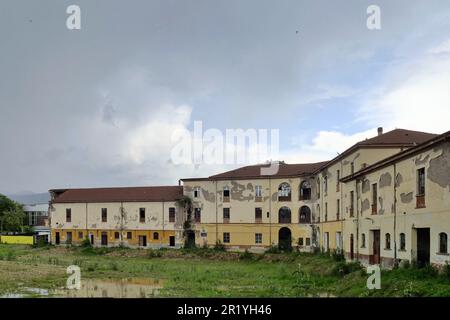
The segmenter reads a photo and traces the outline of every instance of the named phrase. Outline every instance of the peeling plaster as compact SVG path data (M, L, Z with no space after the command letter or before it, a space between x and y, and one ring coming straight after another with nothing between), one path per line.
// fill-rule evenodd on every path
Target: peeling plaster
M399 173L397 173L395 180L395 186L398 187L400 186L403 181L403 178L401 174Z
M362 182L362 193L365 193L370 191L370 181L368 179L364 179Z
M412 202L413 198L413 192L408 192L410 193L405 194L407 193L401 193L400 195L402 203L408 203Z
M380 176L379 183L380 188L387 187L387 186L391 186L392 181L392 177L390 173L388 171Z
M450 170L447 169L450 167L450 144L446 142L445 146L443 146L441 155L438 156L430 160L429 165L427 172L427 178L431 181L439 185L440 187L445 188L449 187L450 192Z
M230 190L231 195L231 199L241 201L249 201L254 199L254 195L250 193L249 194L248 196L244 196L244 192L247 190L246 186L233 181L231 183L232 186Z
M414 160L416 166L422 165L428 162L429 158L429 155L427 155L423 158L422 159L423 155L419 155L421 156L415 158L415 162Z
M383 204L383 199L382 197L378 197L379 205L380 203L380 208L378 212L381 215L383 215L385 211Z
M208 192L208 190L202 188L202 190L201 188L202 194L204 198L207 202L215 202L215 196L213 192Z
M365 211L370 209L370 203L368 199L365 199L362 203L362 211Z

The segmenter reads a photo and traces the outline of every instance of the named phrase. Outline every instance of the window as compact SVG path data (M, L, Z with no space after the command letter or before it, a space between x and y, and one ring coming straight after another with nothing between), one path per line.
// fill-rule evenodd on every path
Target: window
M102 208L101 210L101 214L102 222L107 222L107 208Z
M201 222L201 209L199 208L195 208L194 211L194 222L199 223Z
M71 222L71 208L67 208L66 211L66 222Z
M116 240L120 238L120 233L119 232L115 232L114 235L114 236Z
M291 201L291 189L289 184L287 183L281 183L278 189L278 201Z
M439 236L439 253L446 254L448 253L448 249L447 244L448 243L447 238L447 234L445 233L440 233Z
M324 178L324 192L326 196L328 189L328 178L326 175Z
M261 198L262 196L262 186L258 185L256 185L255 188L255 197Z
M366 236L363 232L363 234L361 234L361 248L365 248L366 246Z
M194 190L194 198L199 198L200 196L200 187L195 187Z
M350 212L348 213L350 213L350 217L354 217L354 191L350 191L350 210L349 208Z
M78 232L78 239L83 239L83 232Z
M153 238L154 240L158 240L159 238L159 233L158 232L154 232L153 234Z
M336 185L336 192L340 191L339 190L340 184L340 170L337 170L336 174L337 178Z
M230 196L230 192L229 187L225 186L223 189L223 197L225 198L229 198Z
M388 233L386 233L385 238L385 248L386 250L390 250L391 248L391 243L390 239L391 241L390 234Z
M417 170L417 187L416 206L418 208L424 208L425 206L425 168L422 168Z
M372 184L372 214L375 215L376 215L378 211L377 208L377 203L378 199L377 192L377 183L373 183L375 184Z
M255 208L255 222L257 223L261 223L262 221L262 208Z
M72 232L67 232L66 237L67 237L66 240L66 244L71 244L72 242Z
M307 181L303 181L300 185L300 200L310 200L311 198L311 184Z
M317 178L317 197L319 200L320 196L320 178Z
M299 211L299 223L311 223L311 211L309 207L307 206L302 206Z
M174 223L175 221L176 215L176 211L174 207L170 207L169 210L169 221L170 223Z
M142 223L144 223L146 218L145 215L145 208L140 208L139 211L139 221Z
M311 241L309 237L306 237L305 240L305 244L306 246L310 246Z
M299 238L298 242L299 246L303 246L304 244L304 239L303 238Z
M405 235L404 233L400 233L400 250L403 250L403 252L406 248L406 242Z
M327 222L328 212L328 204L329 203L325 202L325 212L324 221Z
M279 223L291 223L291 210L287 207L283 207L279 209Z
M127 239L132 239L132 232L127 232Z
M230 243L230 234L229 232L225 232L224 234L223 232L223 243Z
M352 175L354 172L354 162L351 162L350 166L351 166L350 170Z
M336 220L340 220L340 199L337 199L337 203L336 216Z
M230 208L223 208L223 222L225 223L229 223L230 217Z
M256 233L255 236L255 243L258 244L262 244L262 233Z
M315 222L320 222L320 206L318 203L316 209L317 210L316 215L316 219L317 221Z

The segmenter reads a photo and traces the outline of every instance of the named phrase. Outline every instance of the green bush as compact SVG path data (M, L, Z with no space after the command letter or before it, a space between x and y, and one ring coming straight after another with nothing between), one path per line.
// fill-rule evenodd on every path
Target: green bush
M343 253L342 250L333 250L332 254L331 255L334 261L345 261L345 258Z
M342 277L348 274L358 271L362 270L362 265L358 262L353 262L347 263L344 261L340 261L332 268L331 272L333 275Z
M278 246L272 245L272 246L268 248L265 252L266 253L277 254L281 253L281 251Z
M447 260L444 266L442 272L443 270L443 274L449 281L450 279L450 265Z
M239 257L240 260L253 260L253 254L251 253L246 249L244 253L242 253Z
M214 248L215 251L226 251L225 245L220 242L220 240L218 240L215 245Z
M163 253L162 251L158 250L154 250L150 249L147 255L148 258L157 258L162 257Z
M81 243L81 247L87 248L91 248L92 246L92 245L89 239L87 238L85 238Z

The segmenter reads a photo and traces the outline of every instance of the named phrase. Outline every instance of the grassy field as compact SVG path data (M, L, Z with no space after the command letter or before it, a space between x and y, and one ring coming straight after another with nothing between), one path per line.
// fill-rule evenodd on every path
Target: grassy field
M52 247L34 248L29 246L7 245L0 245L0 295L17 291L19 287L51 289L64 287L67 279L66 268L70 265L80 265L82 279L101 279L148 278L161 280L164 284L158 295L162 297L282 297L331 296L359 297L376 296L450 296L450 276L446 274L437 274L433 268L417 269L411 267L382 272L380 291L366 289L367 273L356 264L347 264L324 255L289 253L257 254L224 252L211 249L173 250L145 250L120 248L110 249L98 249L74 247Z

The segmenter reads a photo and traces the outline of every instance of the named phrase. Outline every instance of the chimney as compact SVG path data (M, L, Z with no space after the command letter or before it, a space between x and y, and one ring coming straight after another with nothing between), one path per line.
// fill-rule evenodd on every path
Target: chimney
M383 127L378 127L377 132L378 130L378 136L382 135L383 133Z

